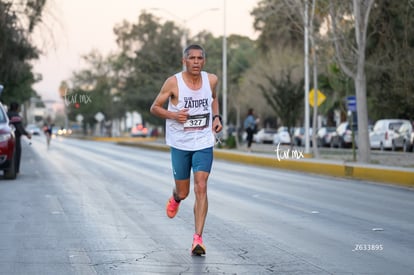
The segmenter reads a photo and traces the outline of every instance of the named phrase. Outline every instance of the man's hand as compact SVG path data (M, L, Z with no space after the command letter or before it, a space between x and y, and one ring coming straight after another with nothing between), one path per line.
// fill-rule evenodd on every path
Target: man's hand
M190 109L182 109L180 110L176 113L176 115L175 120L178 121L178 122L183 124L187 121L188 117L188 110Z
M218 119L214 119L212 125L213 123L212 127L213 125L213 130L217 133L219 133L222 129L223 128L221 123L220 119L216 118Z

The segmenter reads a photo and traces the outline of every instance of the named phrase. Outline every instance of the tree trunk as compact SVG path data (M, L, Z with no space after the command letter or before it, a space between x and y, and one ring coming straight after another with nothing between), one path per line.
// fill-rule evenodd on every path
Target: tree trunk
M365 163L370 163L371 155L368 126L368 114L367 105L366 86L365 63L365 52L366 46L367 28L370 10L375 0L353 0L355 21L355 31L357 46L357 71L356 76L354 79L356 89L357 109L358 119L357 117L358 125L358 153L359 157L357 161Z
M354 80L356 92L358 123L358 161L364 163L369 163L371 159L368 125L367 99L366 94L365 58L366 41L367 33L367 28L370 11L375 0L353 0L353 11L355 30L355 37L357 48L354 52L355 56L356 64L353 64L353 68L346 66L344 60L344 53L341 52L338 37L338 30L336 22L337 18L334 7L335 5L333 0L330 0L330 9L333 31L336 55L341 68L344 72L346 74Z
M356 92L357 110L358 118L357 116L358 128L358 138L357 136L358 144L358 161L364 163L369 163L371 158L371 153L369 137L368 124L367 106L366 87L366 78L364 69L359 69L356 76L355 81ZM360 66L357 67L360 68Z
M314 28L314 24L313 24L315 12L316 4L316 0L312 1L311 16L309 20L310 24L310 29L309 27L310 35L309 37L311 44L313 56L313 79L314 99L312 99L314 103L313 110L312 143L313 153L315 158L320 158L319 150L317 144L317 140L316 135L317 137L318 111L318 106L317 102L318 94L318 71L317 67L318 63L317 52L317 48L315 40Z

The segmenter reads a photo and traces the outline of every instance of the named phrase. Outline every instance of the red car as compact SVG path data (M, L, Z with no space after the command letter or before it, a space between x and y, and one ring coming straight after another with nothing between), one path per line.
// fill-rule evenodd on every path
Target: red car
M0 170L3 170L5 179L16 179L15 154L15 146L16 142L15 139L14 126L10 125L8 117L3 105L0 102Z

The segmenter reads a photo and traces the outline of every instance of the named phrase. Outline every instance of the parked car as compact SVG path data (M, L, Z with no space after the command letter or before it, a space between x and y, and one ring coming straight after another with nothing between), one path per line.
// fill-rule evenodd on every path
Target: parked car
M330 147L332 134L336 131L336 128L334 127L322 127L318 130L317 135L317 143L318 147Z
M393 149L393 139L397 137L398 133L398 129L404 124L410 124L410 120L398 119L379 119L375 124L373 130L370 134L370 147L373 149L378 149L382 150L389 149ZM394 144L394 150L396 149Z
M352 130L350 125L349 122L342 122L331 135L330 147L337 148L347 148L352 147ZM357 125L353 125L354 135L355 147L357 147Z
M27 124L26 130L32 135L40 135L41 131L40 127L36 126L38 125L33 124L29 124L28 126Z
M274 135L273 142L274 145L281 144L291 144L291 138L288 131L288 128L282 126L277 129L277 133Z
M303 127L297 127L294 129L293 136L293 141L295 146L305 146L305 128ZM312 128L309 128L309 140L311 146L312 144Z
M414 149L412 137L413 137L413 128L411 123L403 123L397 131L392 141L392 150L394 151L401 148L403 152L408 152L413 150Z
M134 127L132 127L131 132L131 137L147 137L149 133L148 128L144 127L142 124L138 124Z
M414 129L411 135L411 139L412 149L411 147L413 153L414 151Z
M3 170L5 180L6 179L15 179L17 174L15 163L15 146L16 144L14 128L10 123L6 112L4 107L0 102L0 169Z
M253 141L257 143L272 143L273 141L274 136L277 132L277 130L272 128L261 128L253 137Z

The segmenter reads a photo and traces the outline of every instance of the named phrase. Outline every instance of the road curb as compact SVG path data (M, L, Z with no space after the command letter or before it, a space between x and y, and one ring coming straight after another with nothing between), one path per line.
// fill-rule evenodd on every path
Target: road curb
M253 165L311 173L337 177L371 181L376 182L392 184L407 187L414 187L414 169L402 168L393 168L382 166L368 165L346 162L310 159L307 158L295 160L289 159L278 160L277 156L263 156L255 154L230 151L232 150L214 149L214 157L225 160ZM169 151L169 147L164 144L160 144L149 142L141 142L119 141L119 145L139 147L164 151Z

